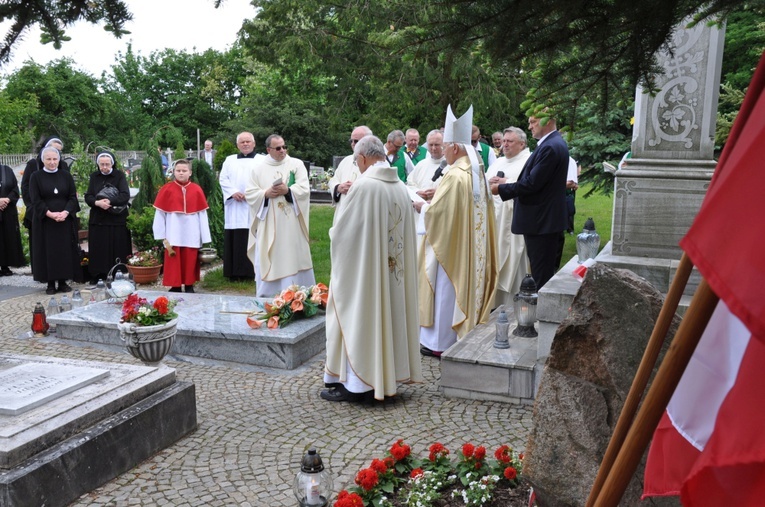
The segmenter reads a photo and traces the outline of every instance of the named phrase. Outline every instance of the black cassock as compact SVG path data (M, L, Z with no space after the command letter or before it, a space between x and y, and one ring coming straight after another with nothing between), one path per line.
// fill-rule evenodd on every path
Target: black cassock
M59 280L81 280L76 225L76 213L79 209L74 181L70 173L60 170L50 173L43 169L35 172L30 179L29 187L32 206L32 226L35 236L32 255L32 268L34 280L44 282ZM66 210L70 213L63 222L58 222L46 216L47 211L58 212Z
M0 266L6 267L11 266L18 267L26 264L23 253L18 216L17 202L19 198L18 182L12 169L5 165L0 165L0 198L9 198L10 201L6 209L0 212Z

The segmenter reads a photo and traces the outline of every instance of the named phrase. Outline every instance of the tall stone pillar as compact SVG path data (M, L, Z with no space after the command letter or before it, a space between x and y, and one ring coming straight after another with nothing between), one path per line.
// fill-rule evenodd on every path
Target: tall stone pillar
M673 51L660 53L656 58L665 72L656 78L656 85L660 90L654 95L648 94L639 86L636 94L632 154L625 167L616 173L611 245L604 252L603 261L632 269L652 282L659 290L666 291L681 253L678 243L688 230L700 207L716 164L713 158L714 141L725 27L709 27L703 22L690 29L683 28L690 18L678 27L672 37Z

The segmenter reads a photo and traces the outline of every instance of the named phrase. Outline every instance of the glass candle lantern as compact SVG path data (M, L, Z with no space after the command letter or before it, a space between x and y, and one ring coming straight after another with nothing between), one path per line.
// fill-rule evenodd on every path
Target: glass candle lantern
M536 283L531 275L527 274L524 278L521 284L520 290L513 298L513 302L515 314L518 324L513 333L514 336L525 337L537 337L537 332L535 328L538 298Z
M596 232L594 222L592 218L588 218L584 225L583 231L577 236L576 243L577 248L578 262L581 263L589 259L594 259L598 252L600 245L600 235Z
M296 476L294 486L294 492L300 507L326 507L329 503L333 485L331 474L323 465L321 458L314 448L310 448L302 459L301 468Z

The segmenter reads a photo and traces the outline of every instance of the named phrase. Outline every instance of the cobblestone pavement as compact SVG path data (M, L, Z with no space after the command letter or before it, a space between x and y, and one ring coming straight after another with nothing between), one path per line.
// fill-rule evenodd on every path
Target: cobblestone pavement
M440 363L432 358L422 358L425 383L400 387L398 396L372 406L321 401L323 357L318 356L301 368L291 371L252 368L242 369L167 361L168 365L176 369L178 379L195 383L199 426L195 432L94 491L84 495L73 504L79 506L120 506L131 505L292 507L297 504L291 487L306 447L315 446L334 475L336 491L351 485L356 472L369 464L372 458L381 457L395 440L403 437L417 456L424 456L430 444L439 440L454 452L466 441L492 449L506 442L518 450L524 447L531 425L531 408L501 403L448 399L439 394ZM4 352L134 364L135 360L125 352L117 353L94 348L69 346L51 339L27 338L34 302L48 300L41 284L40 290L33 294L0 301L0 347Z

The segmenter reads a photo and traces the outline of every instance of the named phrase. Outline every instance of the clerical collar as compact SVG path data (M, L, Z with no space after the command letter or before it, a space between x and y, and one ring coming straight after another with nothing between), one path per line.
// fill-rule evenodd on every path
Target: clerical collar
M247 154L246 155L241 153L240 152L237 156L237 159L248 158L255 158L256 153L254 151Z
M103 173L103 172L99 170L100 174L104 176L108 176L108 175L112 174L112 173L114 169L112 168L111 168L108 173Z
M58 170L58 168L57 168L54 170L49 170L49 169L45 167L41 168L46 172L52 174L52 173L56 173Z

